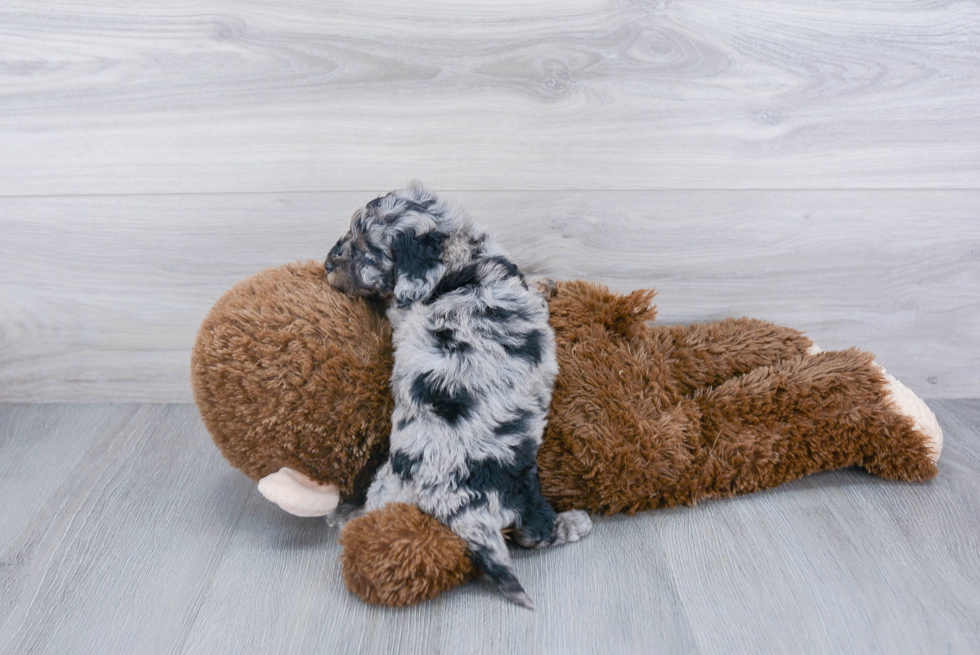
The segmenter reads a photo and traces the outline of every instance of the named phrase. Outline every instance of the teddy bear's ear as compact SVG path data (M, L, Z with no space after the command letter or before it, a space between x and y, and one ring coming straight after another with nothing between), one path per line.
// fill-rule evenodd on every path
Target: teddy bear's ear
M558 282L556 293L550 302L552 322L556 328L567 322L570 326L592 324L602 325L612 333L628 338L633 336L633 331L656 317L656 309L651 303L655 290L637 290L625 296L611 292L606 286L590 282L576 281Z

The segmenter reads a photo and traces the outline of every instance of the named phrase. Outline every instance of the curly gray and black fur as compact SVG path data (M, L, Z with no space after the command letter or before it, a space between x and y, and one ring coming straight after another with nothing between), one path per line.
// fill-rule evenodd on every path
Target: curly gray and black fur
M415 184L376 199L353 214L350 231L331 250L325 262L330 284L350 294L384 299L392 326L395 355L391 384L395 401L389 459L379 470L367 494L367 511L395 502L410 503L440 520L468 543L474 562L508 598L526 607L534 606L515 576L502 531L511 526L520 545L541 548L579 539L592 528L587 513L579 511L556 514L541 493L536 463L557 370L554 335L549 325L547 302L483 230L475 228L466 214Z

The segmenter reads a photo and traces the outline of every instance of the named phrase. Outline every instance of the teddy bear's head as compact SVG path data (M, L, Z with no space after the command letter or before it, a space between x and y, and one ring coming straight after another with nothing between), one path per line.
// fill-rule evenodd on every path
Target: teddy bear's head
M322 264L310 261L268 269L239 282L220 298L202 324L192 354L192 378L195 400L213 440L231 464L259 483L260 491L288 511L303 516L325 515L341 501L360 504L377 468L386 459L393 403L388 386L393 362L390 327L380 307L343 294L328 284ZM563 399L583 396L596 397L604 407L638 406L635 385L647 385L662 365L646 345L647 323L653 316L650 290L621 296L600 285L583 282L562 282L547 289L563 372L558 376L549 433L564 437L547 439L539 457L545 494L562 509L581 506L601 511L621 510L618 473L596 474L594 461L578 441L593 439L594 420L576 413L590 409ZM619 416L617 433L637 422ZM303 507L304 486L310 487L311 506ZM333 504L324 505L324 488L334 493ZM282 485L279 498L272 482ZM623 378L624 366L632 373Z
M219 299L201 326L192 354L192 380L195 399L207 428L228 462L256 481L285 468L297 472L317 484L336 486L340 501L358 502L364 495L374 472L387 455L392 400L387 386L392 364L390 327L380 311L366 301L345 296L327 284L322 264L310 261L267 270L239 282Z

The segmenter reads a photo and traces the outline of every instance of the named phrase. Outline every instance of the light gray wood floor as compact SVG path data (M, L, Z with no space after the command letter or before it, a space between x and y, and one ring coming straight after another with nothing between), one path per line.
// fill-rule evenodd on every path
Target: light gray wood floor
M548 653L978 653L980 643L980 400L931 400L947 436L938 479L922 485L887 482L853 469L818 475L766 492L684 508L597 519L594 533L580 543L545 552L517 551L516 566L539 608L534 614L507 603L482 583L473 583L420 606L397 610L368 606L346 591L340 578L336 534L320 520L293 518L262 499L249 481L222 460L191 405L0 405L0 653L339 653L343 652Z

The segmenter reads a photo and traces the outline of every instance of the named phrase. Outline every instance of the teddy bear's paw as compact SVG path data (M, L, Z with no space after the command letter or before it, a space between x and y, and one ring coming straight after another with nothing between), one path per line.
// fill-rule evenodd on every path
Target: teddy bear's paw
M889 398L894 406L899 412L912 419L915 429L927 438L927 446L931 459L936 463L939 459L943 444L943 435L942 430L935 415L925 402L907 387L891 375L886 372L884 368L875 362L886 380L886 388Z
M262 478L258 484L258 490L266 499L278 505L287 512L293 515L303 517L321 517L331 514L337 508L340 498L340 488L333 484L320 484L298 471L284 466L278 471Z
M431 599L477 575L465 541L432 516L423 513L415 506L403 503L392 503L357 517L347 523L339 536L343 549L341 558L344 581L349 589L367 602L392 606L407 606Z
M577 541L589 533L592 528L592 522L587 512L580 510L573 510L558 514L555 521L554 532L554 540L550 545L557 545Z

